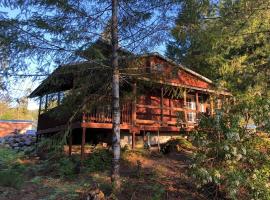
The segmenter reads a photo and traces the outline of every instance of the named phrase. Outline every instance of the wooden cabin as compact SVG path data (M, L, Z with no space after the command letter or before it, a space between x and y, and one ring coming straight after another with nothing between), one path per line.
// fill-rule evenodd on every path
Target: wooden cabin
M211 80L187 68L172 61L157 53L153 53L136 56L127 53L120 63L120 72L122 76L120 86L121 128L121 145L130 144L134 147L136 143L145 138L145 135L151 135L151 142L164 142L170 138L179 134L180 130L184 130L188 131L196 127L200 114L213 115L216 108L220 108L223 101L230 97L230 93L225 90L216 90L214 85ZM79 62L58 67L49 77L42 82L40 86L31 93L30 98L40 98L40 105L37 132L39 136L48 135L65 130L69 127L72 129L69 142L71 148L72 143L81 143L83 148L86 142L96 143L101 142L110 142L111 131L112 127L112 113L110 97L110 82L111 78L110 69L100 67L101 71L95 71L97 63L93 62ZM109 89L105 93L98 90L106 83ZM79 95L75 99L73 91L78 91ZM64 102L69 97L74 97L72 101ZM111 50L109 46L102 47L107 51ZM79 90L82 88L88 88L84 90ZM93 74L89 77L86 75ZM91 105L87 107L86 104Z

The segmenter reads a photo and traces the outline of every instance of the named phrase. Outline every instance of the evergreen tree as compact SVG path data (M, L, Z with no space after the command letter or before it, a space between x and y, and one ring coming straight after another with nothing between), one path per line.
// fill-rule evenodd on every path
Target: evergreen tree
M240 112L247 112L252 115L257 126L263 128L269 128L269 96L269 78L270 74L269 59L270 49L269 42L270 38L269 25L270 18L269 1L265 0L258 1L250 0L242 0L238 1L226 0L215 1L199 0L194 0L190 1L183 1L181 10L172 33L174 39L167 44L167 55L173 59L177 60L185 65L214 80L218 86L228 88L233 94L239 103L238 107Z

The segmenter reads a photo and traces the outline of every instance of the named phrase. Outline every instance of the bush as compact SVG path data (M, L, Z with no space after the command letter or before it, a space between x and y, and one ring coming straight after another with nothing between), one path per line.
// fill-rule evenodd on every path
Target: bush
M241 116L234 113L229 114L221 113L213 117L206 117L202 118L198 129L192 132L192 142L196 147L196 151L193 156L193 163L190 167L190 174L195 180L198 187L203 189L208 192L209 198L213 198L217 196L217 194L225 194L225 197L232 199L270 199L270 186L269 182L270 178L270 159L267 153L270 149L269 143L269 139L262 138L255 133L246 129L243 123Z
M111 152L107 149L103 148L96 148L93 152L88 158L83 161L83 165L91 172L93 172L109 170L111 165L112 160L112 156Z
M165 154L172 152L178 152L184 149L185 149L189 150L193 148L192 144L186 139L182 137L179 137L171 139L165 143L161 145L161 152Z
M68 158L62 158L59 162L58 169L59 175L62 177L73 177L71 176L75 175L75 171L76 163Z
M21 175L13 170L4 170L0 171L0 185L3 186L8 187L12 187L18 189L20 188L23 182L23 179Z

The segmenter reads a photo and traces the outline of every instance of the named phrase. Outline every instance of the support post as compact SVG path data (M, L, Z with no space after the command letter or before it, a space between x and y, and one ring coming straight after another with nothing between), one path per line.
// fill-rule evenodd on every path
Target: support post
M195 96L196 94L196 109L198 113L200 110L199 96L198 92L196 92Z
M199 99L199 95L197 91L196 91L195 95L196 99L196 120L197 118L196 122L199 118L200 106Z
M81 160L84 160L85 156L85 141L86 129L87 128L83 127L82 131L82 135L81 150Z
M161 87L161 91L160 102L160 115L161 113L160 117L161 123L160 123L162 126L163 122L164 115L163 110L163 106L164 102L163 104L164 100L163 98L164 94L164 89L165 88Z
M187 92L185 88L183 93L184 103L184 114L185 122L187 122L187 114L186 110L187 102Z
M41 112L42 98L42 96L40 96L39 101L39 105L38 118L40 116Z
M71 130L68 138L69 144L69 156L71 156L72 152L72 130Z
M132 133L132 149L135 149L135 144L136 146L135 142L136 144L135 138L135 134L137 133L133 132Z
M211 113L210 113L212 117L214 114L214 102L213 97L210 97L210 109Z
M160 139L159 135L160 137L160 133L159 128L157 134L158 132L158 147L159 153L161 149L160 148Z
M136 124L136 98L137 88L137 84L135 83L133 83L132 88L133 97L132 106L132 125L135 126Z
M47 111L48 107L48 94L46 94L45 99L45 111Z

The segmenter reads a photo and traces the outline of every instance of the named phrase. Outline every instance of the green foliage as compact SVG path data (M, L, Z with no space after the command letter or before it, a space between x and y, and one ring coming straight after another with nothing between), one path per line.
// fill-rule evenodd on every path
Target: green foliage
M18 189L20 188L23 183L23 179L22 175L14 170L8 169L6 170L1 170L0 173L0 186L12 187Z
M12 149L0 147L0 166L3 165L7 166L11 166L18 161L18 159L23 157L23 154L12 150Z
M93 172L103 171L110 170L110 168L112 160L112 155L110 151L106 149L102 148L98 148L93 151L93 153L88 158L83 161L83 165L86 167L88 171Z
M8 148L4 148L0 147L0 185L3 186L9 187L20 188L20 187L24 181L22 176L21 174L25 172L26 168L26 166L25 166L19 162L19 159L23 157L23 154L19 153Z
M37 117L38 111L33 111L27 110L27 104L20 104L16 107L12 107L5 101L1 101L0 99L0 119L3 120L20 119L27 120L33 120L37 119Z
M256 132L246 129L242 122L242 116L231 111L229 115L221 112L214 117L203 117L200 122L199 129L192 133L192 141L197 150L194 154L193 163L190 167L190 174L196 181L198 187L206 188L210 185L214 186L211 192L213 196L218 192L225 192L226 196L232 199L270 199L270 189L269 185L270 171L269 142L269 138L265 136L259 136Z
M75 172L76 162L75 162L68 158L62 158L57 164L59 175L62 177L71 177L75 175Z
M184 149L192 149L193 147L191 143L186 139L182 137L179 137L171 139L164 144L161 145L161 152L165 154L167 153L174 152L178 152Z

